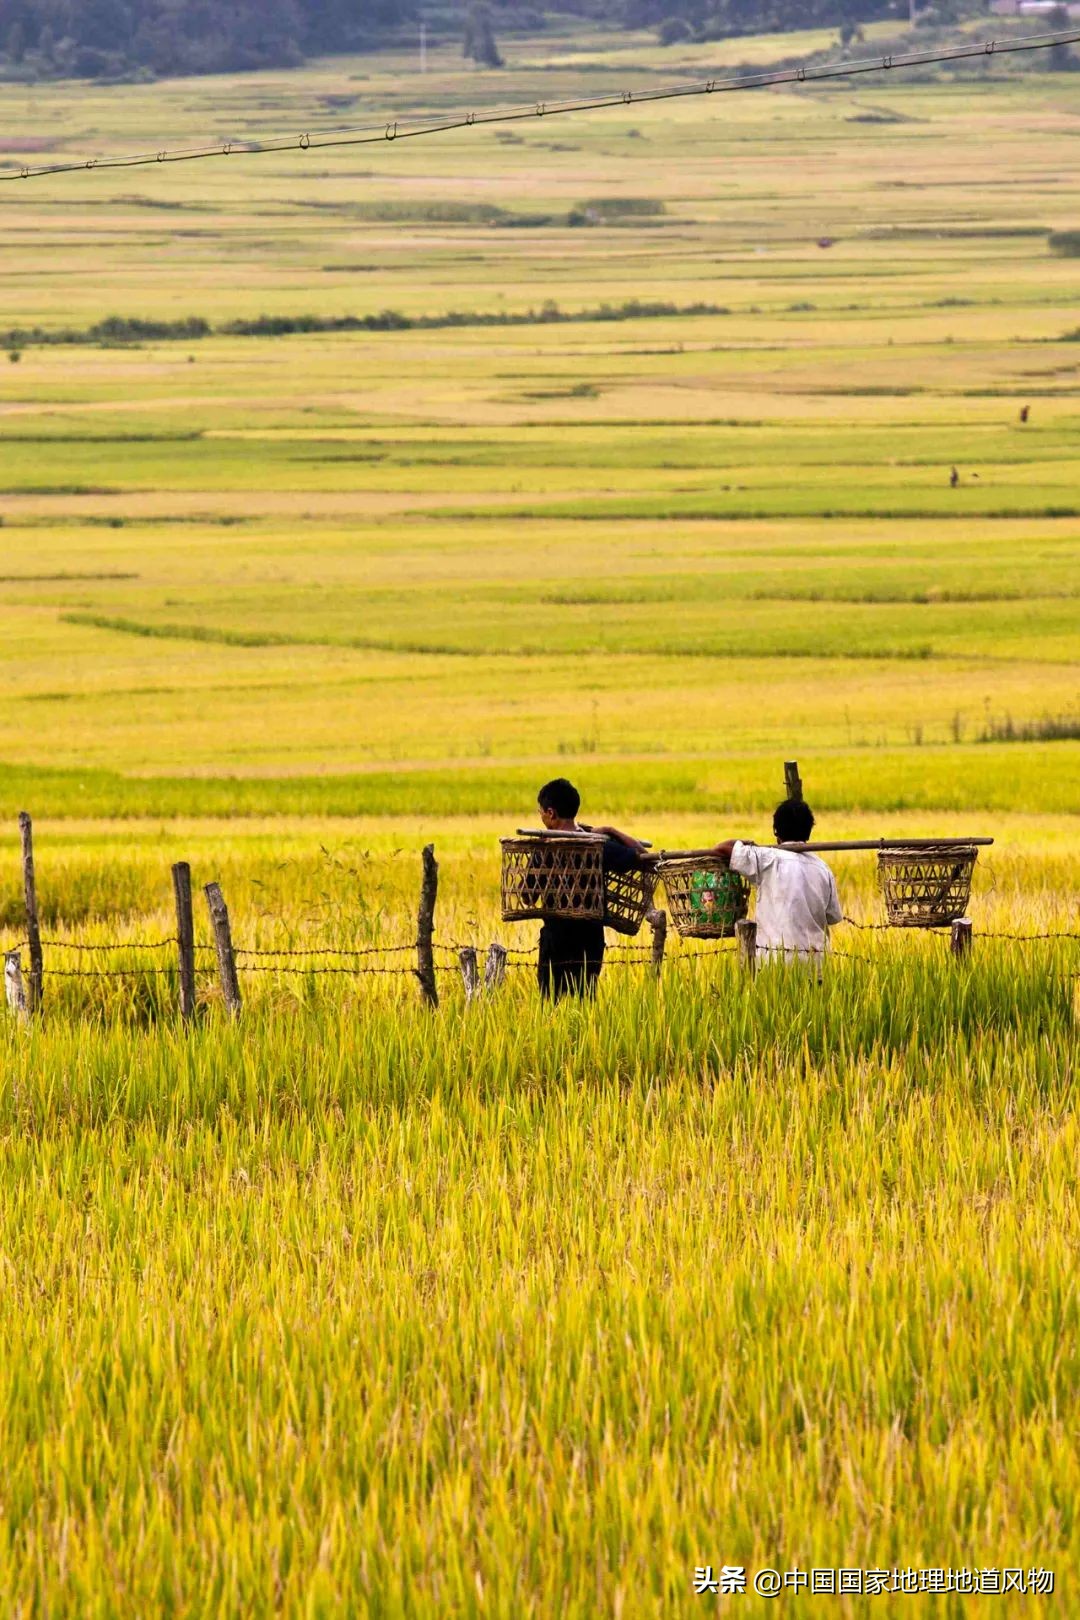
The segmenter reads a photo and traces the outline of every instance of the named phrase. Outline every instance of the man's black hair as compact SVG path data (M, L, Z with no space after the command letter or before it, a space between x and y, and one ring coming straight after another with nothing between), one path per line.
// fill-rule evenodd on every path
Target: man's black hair
M561 820L575 820L580 808L581 798L577 789L565 778L557 778L545 784L538 793L538 804L541 809L551 809Z
M808 804L801 800L786 799L776 806L773 817L774 833L778 842L801 842L808 841L815 823L815 818Z

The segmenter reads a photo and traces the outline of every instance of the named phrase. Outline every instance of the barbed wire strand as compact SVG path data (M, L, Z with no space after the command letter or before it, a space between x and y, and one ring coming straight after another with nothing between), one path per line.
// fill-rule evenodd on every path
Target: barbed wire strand
M997 942L996 941L1031 942L1049 940L1080 940L1080 932L1054 931L1030 934L1025 934L1005 932L973 934L973 940Z
M176 970L172 968L49 969L49 977L108 979L137 979L151 977L173 977ZM313 976L387 976L411 979L420 977L416 968L387 968L324 966L296 971ZM820 959L822 963L837 959L857 962L879 968L889 968L899 965L882 958L833 948L824 952L810 952L805 960ZM651 960L624 957L604 964L608 969L633 968L648 970L652 965ZM263 964L238 965L238 972L283 975L295 970ZM723 952L677 953L664 959L663 966L674 966L702 955L731 955ZM505 965L508 970L531 972L537 965L536 959L521 961L507 961ZM459 969L449 964L436 964L436 972L454 976ZM766 947L757 953L767 961L770 953ZM1030 936L1035 938L1056 936Z
M406 944L350 948L328 947L234 948L234 957L259 960L237 960L238 971L245 973L315 976L389 976L413 979L419 976L416 967L360 966L354 964L373 955L396 955L414 951L416 942ZM176 976L177 967L66 969L49 966L47 975L62 978L129 979ZM42 939L42 946L57 950L96 952L165 949L177 944L176 938L150 941L83 942ZM628 945L607 946L605 965L611 969L628 968L655 969L656 963L650 949ZM975 936L981 942L1027 943L1080 940L1080 932L1049 930L1035 933L983 932ZM661 967L730 954L736 942L728 937L705 946L677 949L663 956ZM831 946L827 950L811 952L812 957L855 961L879 968L896 965L883 956L872 956ZM512 948L505 953L505 967L510 970L531 971L538 967L538 953ZM842 920L863 931L911 932L889 923L865 923L846 917ZM474 950L478 957L487 953L486 945L434 945L443 956L454 956L465 950ZM312 965L312 960L328 957L349 958L352 965ZM460 965L456 962L436 963L437 972L456 976ZM23 939L7 947L1 954L19 954L29 943ZM216 952L212 944L198 943L195 951ZM767 947L757 947L757 955L766 961L771 954Z
M235 957L306 960L328 957L362 959L374 956L403 954L415 951L416 943L412 941L404 944L357 947L281 947L259 948L233 945ZM86 942L42 938L42 948L91 953L119 952L137 950L155 951L177 946L177 939ZM997 941L1025 942L1080 939L1080 931L1048 930L1032 933L984 930L972 934L978 942ZM890 923L871 923L845 917L844 922L862 931L923 935L939 933L950 923L923 925L916 928ZM733 948L736 942L730 937L723 937L704 947L678 948L665 954L665 961L712 955L719 949ZM617 956L652 962L652 949L628 945L607 945L606 959ZM439 944L433 942L433 950L444 955L457 955L464 950L472 950L482 957L492 946L482 943ZM507 962L515 959L536 962L537 953L515 948L505 948ZM0 948L0 955L27 949L28 942L25 938ZM195 942L195 952L216 954L216 946L209 942Z
M153 951L170 948L178 945L175 936L161 940L149 941L131 940L99 943L83 942L44 938L40 942L43 948L84 952L103 952L135 949Z
M467 128L717 94L726 94L789 84L812 83L923 66L1051 48L1080 42L1080 31L986 40L945 50L893 53L847 62L834 62L712 78L652 89L629 90L548 102L543 100L468 113L449 120L432 115L387 121L380 127L350 127L255 139L220 140L193 147L166 148L114 156L102 155L38 165L21 165L0 176L0 180L20 180L64 174L196 161L211 158L356 146L448 133Z
M381 976L417 977L417 970L412 968L392 968L326 966L294 970L263 964L249 964L237 963L238 972L249 974L254 973L283 975L294 971L309 976L342 975L354 977L370 975ZM453 972L458 970L449 967L439 965L436 971Z
M397 945L380 945L358 948L344 948L312 946L303 948L289 947L262 948L234 947L234 955L261 958L295 958L318 957L358 958L383 954L398 954L416 950L415 942ZM451 951L454 947L433 945L434 949L444 952ZM212 945L198 947L207 950L217 949Z
M382 954L397 954L416 950L415 941L404 944L346 948L315 946L299 948L292 947L254 948L234 946L234 954L261 957L320 957L327 956L357 958ZM43 948L84 952L104 952L128 950L160 950L178 946L178 941L174 936L163 939L150 941L134 940L99 942L84 942L46 938L40 940ZM216 946L211 942L195 942L195 952L216 953ZM433 949L449 954L460 947L433 944ZM25 938L9 949L18 949L27 945Z
M51 967L44 977L51 978L172 978L175 973L174 967Z

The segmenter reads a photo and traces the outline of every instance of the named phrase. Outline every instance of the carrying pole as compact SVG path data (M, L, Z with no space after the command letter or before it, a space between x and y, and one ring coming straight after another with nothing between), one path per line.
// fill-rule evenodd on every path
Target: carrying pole
M975 846L983 847L993 845L993 837L980 836L963 838L886 838L871 840L805 842L790 841L761 847L778 848L799 853L810 853L835 851L877 851L903 849L951 850L955 848ZM683 851L664 850L660 852L660 860L715 857L715 847ZM756 847L754 840L740 840L752 847Z

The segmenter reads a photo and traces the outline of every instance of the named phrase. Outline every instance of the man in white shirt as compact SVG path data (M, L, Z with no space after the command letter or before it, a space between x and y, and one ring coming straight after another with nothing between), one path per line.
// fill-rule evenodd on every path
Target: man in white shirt
M738 840L728 840L716 845L716 853L726 859L731 869L745 876L758 891L756 907L758 959L811 960L820 963L829 946L829 927L843 920L833 872L818 856L800 851L756 845ZM808 841L816 819L807 804L800 800L784 800L774 812L773 829L778 844Z

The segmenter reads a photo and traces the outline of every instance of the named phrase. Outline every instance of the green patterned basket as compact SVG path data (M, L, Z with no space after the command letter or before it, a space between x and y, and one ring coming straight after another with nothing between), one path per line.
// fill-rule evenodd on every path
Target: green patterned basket
M673 922L680 937L701 939L734 937L736 923L746 917L749 897L749 886L742 876L730 870L719 857L701 856L663 856L659 864L659 874L665 889Z

